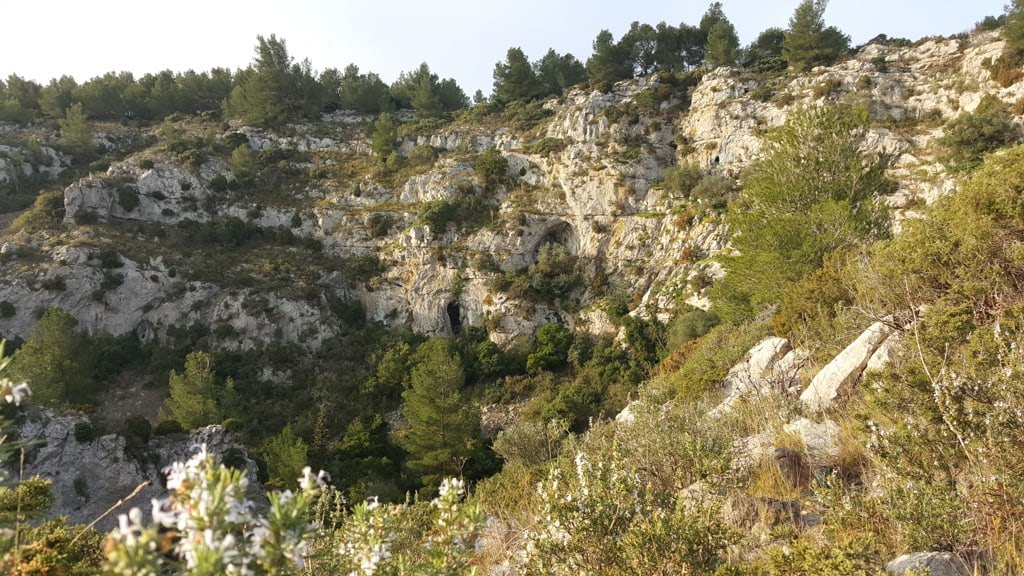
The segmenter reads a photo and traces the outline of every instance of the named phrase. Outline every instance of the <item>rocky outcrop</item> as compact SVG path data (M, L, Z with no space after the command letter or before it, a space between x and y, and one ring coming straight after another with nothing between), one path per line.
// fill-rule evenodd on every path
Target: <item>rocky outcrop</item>
M885 567L885 571L888 576L901 576L910 572L917 574L929 574L933 576L970 576L971 572L963 560L951 553L945 552L919 552L903 555L889 562Z
M220 426L207 427L188 434L155 437L133 454L128 454L126 439L116 433L94 437L92 425L86 416L78 414L61 415L42 409L23 417L17 424L19 440L27 444L24 478L37 476L50 481L55 503L48 516L67 516L71 523L88 524L97 519L122 500L135 493L116 513L122 513L131 507L138 507L148 513L150 499L166 495L161 473L162 469L173 462L187 460L199 445L205 444L210 453L221 460L244 468L248 476L253 498L262 491L255 462L250 459L244 447ZM117 516L115 512L97 523L97 529L104 531L114 527Z
M853 385L867 366L869 360L882 343L894 333L895 329L883 322L876 322L869 327L852 343L848 346L813 378L809 387L801 394L800 399L809 410L820 411L829 409L833 401L843 390Z
M731 368L727 374L724 383L726 397L711 413L718 415L731 411L735 404L745 398L750 398L775 392L780 393L788 392L798 381L798 373L809 356L801 349L793 349L788 340L776 337L767 337L750 350L741 362Z

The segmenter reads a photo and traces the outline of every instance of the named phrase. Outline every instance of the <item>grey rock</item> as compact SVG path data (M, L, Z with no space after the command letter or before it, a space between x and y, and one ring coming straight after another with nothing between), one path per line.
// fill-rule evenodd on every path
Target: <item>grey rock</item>
M264 502L255 464L243 446L229 433L219 426L210 426L188 434L153 437L146 449L147 458L140 461L126 453L126 439L116 434L103 435L90 441L80 442L75 438L75 427L91 425L87 416L80 414L58 414L46 409L31 411L20 419L17 426L20 440L28 443L23 478L37 476L50 481L55 502L47 517L67 516L71 523L88 524L98 519L97 530L106 531L116 525L117 515L137 506L146 514L150 509L150 499L167 495L162 483L162 469L174 462L187 460L201 444L206 444L208 451L217 458L243 465L249 479L250 498L257 502ZM129 500L121 502L138 489Z
M889 562L885 567L886 574L890 576L900 576L911 570L917 571L935 576L970 576L971 572L964 561L954 554L946 552L920 552L903 555Z

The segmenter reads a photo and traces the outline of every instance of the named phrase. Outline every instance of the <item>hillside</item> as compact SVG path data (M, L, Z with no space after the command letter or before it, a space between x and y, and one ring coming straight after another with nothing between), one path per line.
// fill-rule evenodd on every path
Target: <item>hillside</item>
M920 559L1008 575L1020 569L1020 389L1020 210L1024 85L999 66L1009 49L999 31L979 31L962 37L870 42L836 63L804 72L720 67L568 88L563 94L503 108L483 104L436 119L405 110L372 115L343 109L271 126L179 112L158 123L91 121L87 161L53 123L0 124L0 173L10 224L0 238L0 333L17 349L8 371L32 385L37 408L18 415L23 440L46 439L26 460L25 473L51 479L56 513L86 524L174 459L199 431L269 488L290 489L305 464L329 470L349 503L375 496L398 503L408 489L430 494L451 474L473 483L472 501L489 517L474 564L492 574L561 573L870 574L904 552L940 553ZM827 180L826 167L854 174L840 193L787 212L776 207L802 196L801 174ZM752 245L762 232L777 245ZM419 430L434 417L441 432Z

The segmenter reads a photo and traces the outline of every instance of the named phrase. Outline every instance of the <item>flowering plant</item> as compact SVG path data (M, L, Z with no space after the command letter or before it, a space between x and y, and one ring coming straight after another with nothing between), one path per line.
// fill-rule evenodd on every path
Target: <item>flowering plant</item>
M315 528L307 519L307 511L326 481L324 472L314 476L308 466L300 479L300 490L269 493L270 509L265 517L257 514L255 503L245 497L248 482L244 472L218 465L203 445L189 461L174 463L166 469L168 489L173 492L167 499L152 501L152 522L146 523L140 510L136 508L119 518L119 526L111 533L107 550L106 573L128 576L186 572L193 575L235 574L250 575L291 573L303 567L309 550L307 539Z

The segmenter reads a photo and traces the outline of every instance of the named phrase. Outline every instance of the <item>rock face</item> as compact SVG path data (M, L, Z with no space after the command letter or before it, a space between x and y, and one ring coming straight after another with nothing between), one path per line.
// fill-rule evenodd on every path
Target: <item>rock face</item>
M920 553L905 554L889 562L885 567L886 574L890 576L901 576L911 571L915 573L928 574L932 576L970 576L971 572L962 559L951 553L945 552L918 552Z
M775 392L786 392L799 381L796 376L808 357L807 352L792 347L788 340L776 337L770 337L764 339L752 348L741 362L731 368L726 377L724 384L727 396L720 405L714 409L713 413L720 414L730 411L736 403L742 399Z
M922 118L946 120L974 108L986 93L1013 104L1024 94L1024 83L1002 89L983 64L1004 46L995 34L977 34L968 41L934 40L907 47L869 45L845 61L805 76L765 77L723 67L707 74L688 98L650 78L619 83L606 93L577 88L543 104L550 116L528 130L458 123L404 137L398 153L407 157L418 147L431 146L440 159L394 179L340 167L367 161L371 146L363 128L373 119L347 112L325 115L319 123L291 125L280 131L235 126L215 136L218 144L242 141L292 175L326 170L332 177L301 179L279 204L222 190L231 176L223 154L191 167L164 150L152 148L113 164L107 172L82 178L65 189L65 224L72 230L58 237L18 239L31 253L31 266L9 261L0 281L0 298L16 306L16 315L0 319L0 333L24 337L39 309L58 304L73 314L84 328L162 338L171 326L222 325L214 346L245 349L276 338L314 349L338 330L329 302L357 298L369 319L431 335L450 334L465 326L486 324L494 340L505 344L551 320L598 332L608 327L592 321L595 304L610 290L627 290L635 308L665 319L681 301L707 308L705 281L719 272L711 258L726 247L727 231L705 205L668 190L661 182L666 167L693 162L706 174L734 177L761 155L764 130L782 124L793 109L852 96L866 100L879 125L890 119L910 128L873 128L863 147L868 151L886 151L898 157L892 172L901 189L884 201L901 209L916 199L931 200L955 188L955 182L936 162L931 144L942 130L912 124ZM228 219L316 243L332 258L372 260L380 265L370 278L348 278L339 270L321 269L303 300L263 287L263 278L255 277L255 287L232 291L216 282L187 281L187 261L173 280L157 254L131 258L140 275L129 274L115 295L86 297L97 292L104 272L67 247L98 242L87 229L89 223L173 226L186 221L205 223ZM535 302L496 287L501 277L535 264L541 246L559 243L578 258L582 283L564 302ZM428 202L456 202L466 194L489 204L487 225L431 230L419 215ZM507 186L487 187L475 170L473 156L493 147L508 160ZM1 174L27 174L21 151L0 149ZM55 171L67 161L43 145L39 161L29 166L34 172ZM775 369L795 373L804 359L795 355L773 359ZM58 294L58 275L75 295ZM128 234L114 241L135 242ZM730 388L742 396L744 384ZM390 226L374 228L384 218Z
M217 425L173 437L154 437L144 449L145 460L126 454L126 439L114 433L88 439L89 419L83 415L57 415L47 410L31 413L18 423L20 440L29 444L23 477L39 476L52 482L51 489L56 501L48 516L68 516L70 523L89 524L141 486L141 490L120 509L106 517L97 524L97 530L106 531L116 525L117 513L123 513L132 507L138 507L148 514L150 499L167 495L162 483L161 470L173 462L187 460L199 445L206 444L210 453L246 470L254 497L263 491L258 480L256 464L250 459L244 447ZM83 441L76 440L76 433Z
M875 322L814 377L809 387L801 394L800 399L809 410L820 411L828 409L832 402L843 389L853 385L863 372L873 354L895 331L892 327L880 322Z

